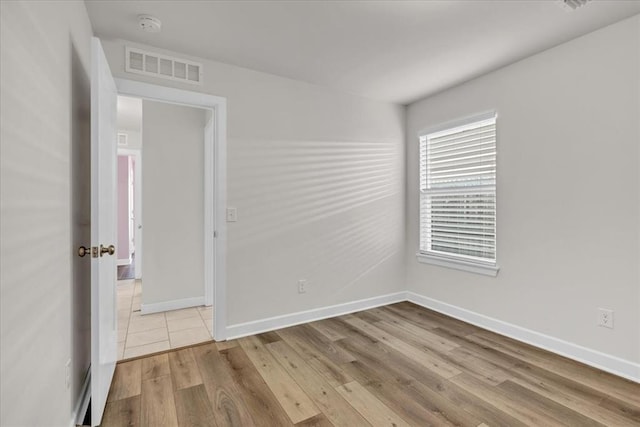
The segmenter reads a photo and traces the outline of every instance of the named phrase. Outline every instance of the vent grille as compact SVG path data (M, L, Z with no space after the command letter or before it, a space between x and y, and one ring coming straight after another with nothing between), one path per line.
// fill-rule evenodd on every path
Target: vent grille
M125 133L118 133L117 136L117 142L118 146L127 146L128 144L128 135Z
M564 7L568 10L575 10L591 1L592 0L560 0L560 1Z
M194 84L202 84L202 64L187 60L158 54L130 47L126 47L125 70L128 72L147 75Z

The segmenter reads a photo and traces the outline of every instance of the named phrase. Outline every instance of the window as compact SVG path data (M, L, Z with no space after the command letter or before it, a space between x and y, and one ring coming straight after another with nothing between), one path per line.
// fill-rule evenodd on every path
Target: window
M474 117L454 124L443 126L420 135L420 244L418 259L423 262L496 276L498 270L496 263L496 117L495 112Z

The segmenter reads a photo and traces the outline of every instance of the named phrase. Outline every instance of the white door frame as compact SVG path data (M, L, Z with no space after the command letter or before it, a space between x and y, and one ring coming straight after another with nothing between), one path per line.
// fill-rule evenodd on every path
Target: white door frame
M118 155L125 155L135 158L134 187L135 226L134 230L135 252L136 257L134 269L134 278L138 280L142 279L142 253L143 247L142 210L142 150L137 148L122 148L118 147Z
M213 325L213 338L217 341L226 340L226 224L224 215L226 204L226 98L190 91L161 86L129 80L115 78L116 85L120 95L205 109L212 112L214 126L209 127L209 137L205 139L204 175L208 178L204 183L204 209L205 213L204 230L205 249L209 247L213 257L210 261L214 268L205 268L205 286L213 297L214 308ZM205 257L205 266L208 261Z
M204 229L215 230L215 225L213 224L214 216L210 214L209 207L216 202L211 200L215 194L215 189L211 187L215 181L214 172L215 168L209 168L205 167L204 170ZM215 157L213 151L215 146L214 137L215 122L216 118L212 111L207 111L207 117L206 124L204 128L204 147L203 154L205 159L210 159ZM215 248L211 240L204 239L204 245L203 249L204 259L215 259ZM214 297L213 290L205 279L204 286L204 302L206 306L212 306ZM204 262L204 277L213 277L215 268L215 264Z

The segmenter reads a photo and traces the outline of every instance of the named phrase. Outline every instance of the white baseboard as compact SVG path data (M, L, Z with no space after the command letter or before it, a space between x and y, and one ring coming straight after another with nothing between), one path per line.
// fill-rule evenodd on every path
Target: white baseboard
M261 333L328 318L404 301L408 301L474 325L586 364L632 381L640 383L640 364L607 354L512 324L411 292L403 291L356 301L243 323L227 326L226 330L227 340ZM204 297L196 297L153 304L141 305L141 314L147 314L203 305L205 304Z
M227 339L232 339L261 333L319 320L351 313L407 300L406 291L394 293L380 296L346 303L279 316L243 323L227 326L226 331Z
M563 340L515 325L427 297L408 291L407 296L408 301L446 315L514 339L552 352L583 363L632 381L640 383L640 364L636 363L594 350Z
M70 424L71 427L76 427L76 425L82 425L86 411L87 411L91 397L91 370L89 369L84 380L80 394L76 403L74 407L74 411L72 414L72 418Z
M176 300L172 300L158 303L146 304L141 304L141 314L149 314L174 310L192 307L205 305L204 296L199 297L195 297Z
M130 265L132 261L131 257L126 259L117 259L117 266L121 266Z

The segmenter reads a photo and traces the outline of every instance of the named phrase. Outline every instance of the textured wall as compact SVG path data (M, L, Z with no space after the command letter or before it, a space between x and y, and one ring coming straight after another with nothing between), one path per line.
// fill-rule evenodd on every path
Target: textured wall
M117 191L118 195L117 214L118 229L117 233L117 256L118 260L125 260L129 259L129 243L130 239L129 232L129 219L130 215L129 196L129 160L128 156L119 155L117 158Z
M60 426L70 424L72 411L90 361L90 305L88 260L82 260L75 255L76 245L89 243L89 146L90 92L89 85L91 28L83 2L4 2L0 2L0 189L0 284L0 331L1 425ZM71 358L71 389L65 386L66 362Z
M404 226L404 107L370 100L275 76L197 58L204 66L203 87L124 73L124 47L128 42L104 40L104 45L113 73L118 77L199 91L228 98L228 205L238 208L238 222L228 224L228 324L234 324L376 296L402 290L404 286L403 246ZM307 279L309 286L306 294L297 294L298 279ZM145 251L148 246L145 233Z

